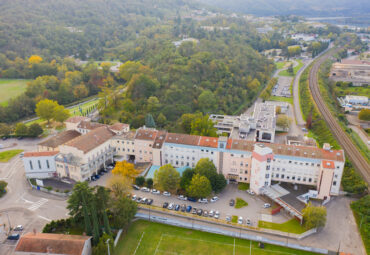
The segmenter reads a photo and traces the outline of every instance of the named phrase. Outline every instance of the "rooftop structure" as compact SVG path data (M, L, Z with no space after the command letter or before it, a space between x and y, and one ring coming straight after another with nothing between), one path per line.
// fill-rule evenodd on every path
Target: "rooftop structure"
M369 100L368 97L364 96L358 96L350 95L346 95L344 100L346 104L353 104L357 105L359 104L363 105L367 105L369 104Z
M276 123L276 106L271 104L261 103L256 103L255 106L254 111L253 118L256 122L256 131L257 129L256 137L256 141L267 142L273 143L274 142Z
M77 131L73 130L68 130L60 133L38 144L38 150L41 151L46 151L57 150L60 145L64 144L77 137L81 135L82 134Z
M370 62L361 60L343 60L340 62L333 64L330 74L330 78L335 81L339 81L352 82L356 86L361 86L366 84L370 84Z

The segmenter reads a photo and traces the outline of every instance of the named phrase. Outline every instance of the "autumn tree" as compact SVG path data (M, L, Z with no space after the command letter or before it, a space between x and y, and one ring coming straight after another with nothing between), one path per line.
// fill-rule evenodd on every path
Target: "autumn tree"
M70 113L68 109L65 109L65 107L60 105L58 105L54 107L53 116L52 118L56 121L61 122L61 123L68 119L70 117Z
M288 129L290 127L292 120L291 118L286 115L282 114L283 115L278 115L276 123L276 125L281 127L285 129Z
M73 91L74 97L78 99L87 97L89 93L89 92L86 86L82 83L74 87Z
M325 226L327 213L326 208L323 206L313 206L311 202L302 210L303 214L303 218L304 224L307 229L316 228L321 228Z
M43 61L42 57L41 57L37 55L33 55L29 58L28 62L31 66L35 64L41 63Z
M180 181L180 175L176 169L172 166L168 164L161 167L157 170L155 171L154 176L154 183L156 187L160 190L164 191L168 191L175 192L177 189L179 185Z
M54 116L54 110L57 105L58 107L58 103L55 101L47 99L45 99L40 101L36 104L36 108L35 111L38 117L39 117L42 119L47 120L47 121L49 125L50 121Z
M43 132L43 130L41 126L37 123L35 123L31 124L28 128L28 135L31 137L36 137L40 136Z
M134 164L130 163L125 160L124 161L120 161L116 162L115 168L111 171L114 175L126 177L132 180L136 179L135 178L139 173L139 171L134 168Z
M358 116L360 120L370 121L370 109L363 109L359 112Z
M126 195L130 192L132 183L132 181L130 178L123 176L115 175L108 179L108 187L112 192L113 197L118 198Z
M28 128L24 123L20 122L16 124L15 131L15 135L18 136L22 137L24 136L28 136Z
M196 198L204 198L210 195L212 191L212 188L209 180L204 176L199 175L201 174L195 174L192 178L192 179L189 185L186 189L188 196Z
M208 136L213 137L217 137L217 130L214 126L214 124L212 120L211 119L210 120L208 115L201 115L192 120L191 125L191 134L193 135Z

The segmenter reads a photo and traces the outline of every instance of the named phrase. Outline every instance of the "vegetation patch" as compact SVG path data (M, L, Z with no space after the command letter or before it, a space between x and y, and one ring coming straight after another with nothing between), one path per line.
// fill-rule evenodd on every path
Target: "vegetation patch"
M286 102L292 105L294 104L293 99L293 97L282 97L276 96L272 96L268 98L268 100L273 101Z
M155 254L159 255L170 254L181 254L185 255L202 254L218 254L223 255L235 253L236 254L248 254L252 249L252 254L256 255L269 254L315 254L309 252L291 249L284 247L267 244L266 243L264 249L259 248L257 242L226 236L204 232L151 222L139 220L132 224L125 235L121 239L115 248L114 255L123 255L136 253L137 254Z
M24 151L22 150L10 150L6 151L0 152L0 162L7 162L15 156L20 153Z
M345 164L345 165L342 178L341 183L343 187L343 190L352 194L362 194L367 188L367 184L362 178L358 172L354 169L350 161L347 160Z
M278 75L281 76L295 76L299 70L299 69L303 67L303 65L302 60L299 59L297 60L298 64L297 66L293 67L293 72L289 72L289 70L287 69L280 72L279 73Z
M6 188L8 184L7 182L3 181L0 180L0 198L4 195L6 194Z
M248 206L248 203L242 199L240 198L236 198L236 202L235 207L237 209L244 208L242 207Z
M250 184L248 183L243 183L239 182L238 185L238 189L241 190L245 191L249 189L250 188Z
M370 209L369 211L370 205L370 195L366 195L366 196L355 202L351 203L351 208L354 214L358 228L359 228L360 232L367 254L370 254Z
M22 79L0 79L0 92L1 90L0 97L0 105L6 106L8 101L9 100L16 97L21 94L26 90L27 84L30 80Z
M237 223L238 221L238 216L234 215L233 214L231 221L233 223Z
M263 228L271 229L275 230L297 234L301 234L307 231L300 223L299 221L293 218L293 219L290 220L283 223L277 223L262 221L260 220L258 223L258 227Z

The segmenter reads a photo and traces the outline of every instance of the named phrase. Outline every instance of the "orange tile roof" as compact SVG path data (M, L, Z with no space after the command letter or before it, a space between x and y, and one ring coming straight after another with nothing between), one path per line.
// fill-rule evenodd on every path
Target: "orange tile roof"
M333 161L323 160L322 162L322 166L325 168L331 169L335 169L335 166Z
M84 129L93 130L100 127L105 126L107 125L96 122L87 121L83 120L84 121L81 121L77 127L78 128Z
M26 152L24 153L24 157L38 157L47 156L51 156L55 155L59 153L58 151L46 151L42 152Z
M57 254L77 255L81 255L86 241L90 239L90 236L72 235L55 234L37 233L27 233L21 237L15 249L16 252L34 253Z
M135 139L146 140L150 140L154 141L158 132L157 130L143 129L139 129L136 134Z
M212 137L208 137L202 136L200 137L199 146L200 146L216 148L218 147L218 138Z
M81 116L74 116L69 118L64 122L77 123L78 123L82 121L87 121L91 120L87 117Z
M165 141L167 143L181 144L198 146L199 144L200 136L184 134L172 133L168 133L168 134Z
M78 131L72 130L69 130L62 132L38 144L39 145L53 148L57 148L60 145L64 144L69 141L81 135Z
M121 123L117 122L119 123L116 123L112 125L109 126L109 127L111 130L120 131L127 127L129 127L129 124Z

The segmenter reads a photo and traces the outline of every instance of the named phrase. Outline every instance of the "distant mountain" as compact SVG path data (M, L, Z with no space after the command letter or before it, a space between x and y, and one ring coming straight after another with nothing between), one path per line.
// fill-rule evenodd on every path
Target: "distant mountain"
M369 15L370 11L370 0L227 0L229 1L221 0L198 0L201 2L206 4L235 12L240 12L258 15L287 15L292 14L306 16L346 16Z

